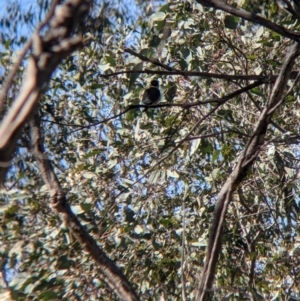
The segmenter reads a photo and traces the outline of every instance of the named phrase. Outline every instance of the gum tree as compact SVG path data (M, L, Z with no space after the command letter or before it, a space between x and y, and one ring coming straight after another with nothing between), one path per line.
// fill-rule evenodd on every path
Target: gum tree
M2 292L15 300L35 299L106 300L193 300L297 300L299 283L298 235L299 191L298 174L298 108L299 9L293 1L229 1L205 0L149 4L125 2L119 8L114 2L102 3L70 0L60 4L54 2L45 16L46 4L39 6L44 21L37 28L25 46L21 63L15 62L14 80L6 76L13 65L12 55L23 43L25 37L19 37L15 27L3 22L3 45L1 57L3 67L2 120L0 127L0 150L2 183L1 214ZM143 92L152 79L159 79L164 98L160 103L146 109L140 100ZM21 20L36 20L35 12Z

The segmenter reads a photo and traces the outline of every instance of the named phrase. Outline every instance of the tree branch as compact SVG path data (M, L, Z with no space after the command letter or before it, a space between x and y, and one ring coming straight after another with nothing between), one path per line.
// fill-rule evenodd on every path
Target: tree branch
M217 200L206 253L206 259L199 285L197 294L196 301L205 301L209 300L209 295L211 291L217 261L221 248L222 231L228 206L232 198L232 194L247 175L249 170L253 164L258 155L262 145L264 143L268 125L270 124L273 113L284 100L284 92L293 66L296 59L300 54L300 45L296 42L289 50L273 89L264 109L261 113L259 118L256 124L252 135L248 141L245 148L238 161L233 171L227 179L220 192Z
M2 109L4 102L4 100L12 83L14 77L17 72L24 57L29 48L31 47L32 43L32 38L30 38L25 45L19 55L12 69L8 75L2 89L0 96L0 110ZM46 17L45 18L42 23L39 24L35 31L36 35L37 33L38 35L43 28L49 21L52 17L54 13L56 5L58 4L60 0L53 0L53 1L49 10Z
M177 71L177 70L169 66L158 61L158 59L149 58L138 53L130 49L127 48L123 51L135 56L139 58L140 60L150 62L155 65L159 66L169 71Z
M199 3L204 6L213 7L213 8L223 10L223 11L233 15L260 25L265 27L273 31L278 33L283 36L299 42L300 40L300 33L292 31L274 23L262 17L242 9L236 8L227 4L220 0L195 0Z
M286 8L282 7L282 8L287 10L290 13L297 19L299 20L300 18L300 14L296 11L298 10L294 10L293 6L291 5L290 1L286 0L282 0L286 5L287 7ZM280 4L282 3L278 2L278 5L281 6Z
M72 211L68 203L64 192L57 178L53 168L49 160L45 158L45 152L42 140L39 117L36 113L29 123L30 127L31 145L31 149L37 161L42 177L50 192L51 201L50 205L53 211L59 214L63 222L82 246L84 250L90 254L97 264L103 276L104 281L108 284L111 289L118 295L120 299L128 301L138 301L139 298L126 278L115 264L97 244L93 238L85 229Z
M223 104L229 100L260 85L265 82L263 80L259 80L255 82L242 88L220 98L212 98L202 101L195 102L191 103L172 104L164 103L149 106L147 105L130 105L121 112L115 115L95 123L87 125L67 124L52 121L48 120L41 120L45 122L53 123L65 126L72 126L77 127L77 129L70 131L68 135L78 131L85 128L90 128L90 127L99 125L114 119L123 115L127 112L134 109L145 108L149 108L172 107L181 107L187 109L193 107L210 103ZM3 164L7 164L4 161ZM2 162L0 162L1 167Z
M10 161L15 148L16 142L26 121L34 112L42 88L47 84L51 77L52 73L61 61L74 51L75 48L83 45L81 37L70 37L77 25L87 13L91 0L68 0L62 5L57 6L52 17L49 17L49 30L42 38L37 31L32 37L32 55L29 59L22 86L21 91L7 114L2 121L0 128L0 157L2 161ZM3 183L7 169L0 166L0 183ZM45 22L41 23L44 27Z
M150 70L146 69L144 70L127 70L106 74L100 74L99 77L103 78L107 78L123 74L133 74L137 73L146 74L152 74L172 76L172 75L193 76L207 78L214 78L228 80L262 80L267 83L270 82L275 82L278 75L273 75L269 76L263 75L235 75L215 73L204 72L190 71L182 71L176 70L177 71L172 71ZM299 72L297 71L293 71L290 76L291 79L295 79Z

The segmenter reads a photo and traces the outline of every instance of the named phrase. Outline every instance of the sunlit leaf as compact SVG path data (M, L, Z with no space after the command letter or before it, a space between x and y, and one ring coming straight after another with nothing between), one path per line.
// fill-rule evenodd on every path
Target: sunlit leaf
M150 18L151 20L156 21L161 21L165 19L166 15L164 12L160 11L158 12L157 12L151 15Z
M193 155L197 150L201 142L201 141L200 137L199 139L193 139L191 146L191 155Z
M134 232L138 234L140 234L144 232L143 227L142 227L139 225L138 225L134 228Z
M174 178L179 178L179 174L174 170L175 171L169 170L167 170L167 176Z

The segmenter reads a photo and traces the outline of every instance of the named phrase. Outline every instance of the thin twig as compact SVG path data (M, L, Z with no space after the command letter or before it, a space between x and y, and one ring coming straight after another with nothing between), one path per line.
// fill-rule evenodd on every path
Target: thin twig
M125 50L124 48L124 52L130 53L130 54L135 56L142 60L143 61L151 62L153 64L163 68L170 71L178 71L178 70L160 62L157 59L149 58L138 53L130 49L126 48Z
M263 75L236 75L228 74L214 73L206 72L190 71L170 70L172 71L156 70L152 70L146 69L144 70L125 70L111 73L107 74L99 74L98 76L101 78L108 78L114 76L125 74L134 74L138 73L145 74L149 74L166 75L171 76L175 75L188 76L193 76L207 78L214 78L228 80L261 80L265 83L269 83L275 81L278 75L273 75L269 76ZM291 73L290 78L295 78L298 74L298 70Z
M192 103L175 104L171 104L163 103L155 105L150 106L146 105L132 105L128 106L125 110L113 116L92 124L86 125L80 126L82 125L68 124L64 124L60 123L60 125L71 126L77 127L77 129L72 131L68 133L68 135L78 131L82 129L91 127L99 125L119 117L123 115L127 112L134 109L143 108L150 108L173 107L181 107L186 109L189 108L200 105L211 103L222 104L231 99L258 86L262 84L263 83L262 79L251 84L233 92L220 98L211 98L204 101L200 101ZM42 121L47 122L56 123L51 121L45 120Z

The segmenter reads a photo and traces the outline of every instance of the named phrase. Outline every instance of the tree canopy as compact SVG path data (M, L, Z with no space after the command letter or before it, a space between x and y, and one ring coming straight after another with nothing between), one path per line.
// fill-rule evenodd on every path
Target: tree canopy
M1 265L0 300L287 300L299 300L300 275L299 200L299 132L300 100L299 96L300 6L297 1L220 0L142 1L39 0L29 5L18 2L7 3L0 21L1 35L0 57L1 109L0 140L0 179L2 185L0 203ZM148 107L141 102L143 92L153 79L158 79L163 99L157 104Z

